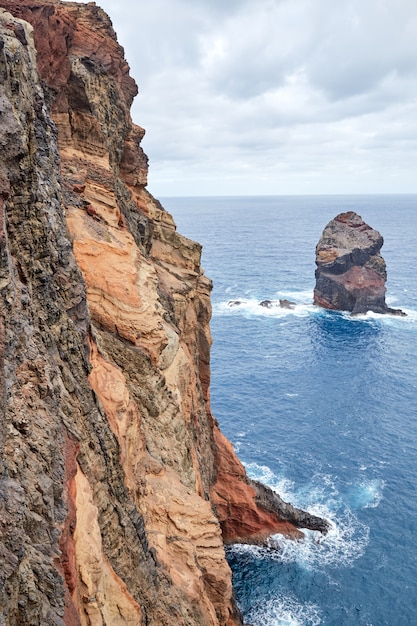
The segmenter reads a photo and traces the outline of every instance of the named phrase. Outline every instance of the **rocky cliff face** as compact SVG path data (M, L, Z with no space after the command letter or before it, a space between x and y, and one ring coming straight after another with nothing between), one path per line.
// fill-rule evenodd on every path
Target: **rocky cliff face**
M380 253L383 242L383 238L379 232L373 229L355 212L351 211L337 216L327 224L316 247L316 283L314 293L314 303L329 309L349 311L356 315L370 311L403 315L402 311L389 308L386 304L385 297L386 289L385 285L387 276L385 262Z
M51 625L146 624L156 626L241 624L233 598L231 575L224 553L224 543L238 541L259 542L275 531L297 536L299 526L326 530L326 523L282 502L276 494L248 479L229 442L223 437L210 410L210 283L200 267L200 246L178 234L172 218L146 190L147 160L139 145L145 131L131 123L129 108L137 90L107 15L95 5L28 0L3 0L0 10L0 258L0 343L0 624Z

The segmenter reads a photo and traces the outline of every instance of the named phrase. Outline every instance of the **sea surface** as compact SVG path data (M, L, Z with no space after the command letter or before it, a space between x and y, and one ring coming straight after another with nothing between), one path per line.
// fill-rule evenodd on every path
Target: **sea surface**
M161 203L174 215L180 233L203 244L203 268L214 283L212 328L211 395L212 409L251 477L261 480L279 492L284 499L331 521L331 529L326 537L310 531L302 542L280 539L281 551L237 545L228 550L238 602L247 623L257 626L334 625L417 626L417 195L379 196L331 196L164 198ZM385 237L382 252L388 268L387 304L405 310L407 318L372 314L353 318L348 314L323 310L313 305L315 247L326 224L340 212L352 209ZM261 307L259 301L285 298L296 303L294 310Z

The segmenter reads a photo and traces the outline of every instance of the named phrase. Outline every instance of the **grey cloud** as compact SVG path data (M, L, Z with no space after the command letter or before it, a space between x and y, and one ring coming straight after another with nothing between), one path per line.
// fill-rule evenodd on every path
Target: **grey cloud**
M134 120L147 129L143 147L150 157L150 189L154 194L249 193L261 182L265 193L297 193L302 183L306 192L370 192L391 190L417 191L412 164L416 161L417 120L417 3L413 0L351 0L347 2L327 0L155 0L145 3L133 3L126 1L96 0L110 15L140 90L133 109Z
M416 28L417 7L406 0L380 2L376 0L360 3L356 1L349 3L334 3L330 8L328 19L318 26L315 41L315 46L306 64L307 72L312 83L325 91L331 99L341 99L370 91L391 73L410 73L417 63L417 49L414 29L409 28L413 23Z

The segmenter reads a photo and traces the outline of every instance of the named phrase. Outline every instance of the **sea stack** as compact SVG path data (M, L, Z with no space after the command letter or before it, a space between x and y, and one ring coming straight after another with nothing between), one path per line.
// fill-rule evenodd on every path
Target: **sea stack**
M380 253L384 238L378 231L372 228L355 212L349 211L338 215L327 224L316 247L316 283L314 291L314 304L333 310L349 311L353 314L364 314L369 311L385 314L405 315L401 310L388 308L385 299L387 274L385 261Z

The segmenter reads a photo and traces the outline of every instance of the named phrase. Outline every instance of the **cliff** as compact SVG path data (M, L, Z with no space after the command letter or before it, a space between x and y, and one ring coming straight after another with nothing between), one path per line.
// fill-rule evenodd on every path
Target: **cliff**
M362 314L371 311L378 313L386 313L404 315L402 311L388 307L385 300L387 275L385 262L380 252L383 242L383 237L379 232L372 228L355 212L350 211L338 215L327 224L316 247L316 283L314 291L314 303L328 309L349 311L355 314Z
M2 0L0 11L0 232L0 413L0 625L59 625L138 624L176 626L232 625L242 623L233 598L231 577L223 544L236 541L260 542L276 531L299 537L299 526L327 530L326 522L291 507L265 487L249 480L231 445L222 434L210 411L210 283L200 267L201 246L179 235L172 218L146 189L147 160L139 144L145 131L131 123L130 107L137 90L107 15L96 5L27 0Z

